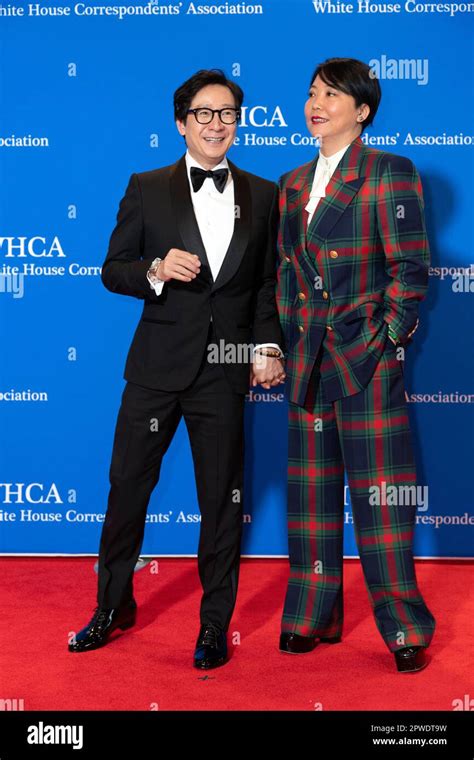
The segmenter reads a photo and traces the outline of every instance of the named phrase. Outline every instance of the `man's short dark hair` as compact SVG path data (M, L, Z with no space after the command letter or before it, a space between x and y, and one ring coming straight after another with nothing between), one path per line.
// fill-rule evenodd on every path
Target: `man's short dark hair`
M209 85L220 85L228 88L234 97L236 108L239 110L242 104L244 95L242 90L239 85L232 81L227 79L225 73L220 69L213 69L209 70L200 70L182 84L174 93L174 110L175 120L186 122L187 115L193 98L200 90Z
M381 98L381 90L379 81L370 67L363 62L352 58L332 58L324 61L317 66L311 78L310 87L318 75L327 84L351 96L355 99L356 108L365 103L371 108L368 116L361 124L362 130L372 123L378 109Z

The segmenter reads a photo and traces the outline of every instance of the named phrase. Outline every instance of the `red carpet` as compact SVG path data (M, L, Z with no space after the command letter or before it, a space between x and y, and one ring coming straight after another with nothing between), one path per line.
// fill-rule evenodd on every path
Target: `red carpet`
M231 661L224 667L204 675L192 668L192 656L199 625L200 588L195 559L158 559L158 574L151 574L148 566L135 576L135 594L139 607L136 627L124 632L115 632L107 647L81 655L67 652L67 635L87 624L95 605L96 581L92 558L68 559L2 558L0 698L22 700L24 710L304 710L391 710L453 710L453 701L474 694L470 658L474 614L472 594L472 562L417 562L417 576L427 602L439 623L430 650L432 661L427 669L417 674L399 675L373 621L358 561L345 562L345 626L342 644L320 646L306 656L283 655L278 652L279 625L287 575L287 560L243 560L238 601L230 629Z

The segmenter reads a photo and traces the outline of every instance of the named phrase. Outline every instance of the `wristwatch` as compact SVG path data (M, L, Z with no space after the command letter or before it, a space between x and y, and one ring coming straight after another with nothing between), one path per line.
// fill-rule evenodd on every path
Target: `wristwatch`
M162 259L157 256L152 262L147 272L147 278L150 283L150 287L153 289L153 284L160 284L165 282L161 279L157 276L157 272L160 262L161 264Z

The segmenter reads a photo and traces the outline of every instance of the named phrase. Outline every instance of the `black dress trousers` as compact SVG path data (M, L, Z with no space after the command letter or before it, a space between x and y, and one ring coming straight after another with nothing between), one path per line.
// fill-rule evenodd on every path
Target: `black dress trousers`
M193 459L201 520L198 553L198 569L203 591L200 614L201 623L212 622L227 631L235 604L238 582L243 513L243 463L244 455L243 424L245 395L234 392L225 377L222 365L207 362L207 349L197 375L189 387L179 392L156 391L128 382L124 389L116 426L110 470L110 488L107 511L100 540L97 602L102 607L115 608L131 599L133 592L133 573L142 545L149 498L159 479L162 460L183 416L188 431ZM211 325L208 343L215 341Z

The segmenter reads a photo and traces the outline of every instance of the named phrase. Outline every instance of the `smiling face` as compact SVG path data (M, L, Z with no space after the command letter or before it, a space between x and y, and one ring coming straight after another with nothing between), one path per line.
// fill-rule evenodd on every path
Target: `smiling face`
M307 127L311 135L318 138L323 155L329 156L337 152L356 138L362 132L362 123L371 110L366 104L357 107L355 98L325 83L318 74L312 85L305 106L305 115Z
M212 169L222 161L233 142L236 134L237 124L222 124L218 114L214 114L213 120L208 124L199 124L193 114L188 114L186 122L178 120L176 122L179 133L185 137L188 150L192 157L205 169ZM190 108L208 108L213 109L236 108L235 100L232 93L227 87L220 85L207 85L196 93L191 102Z

